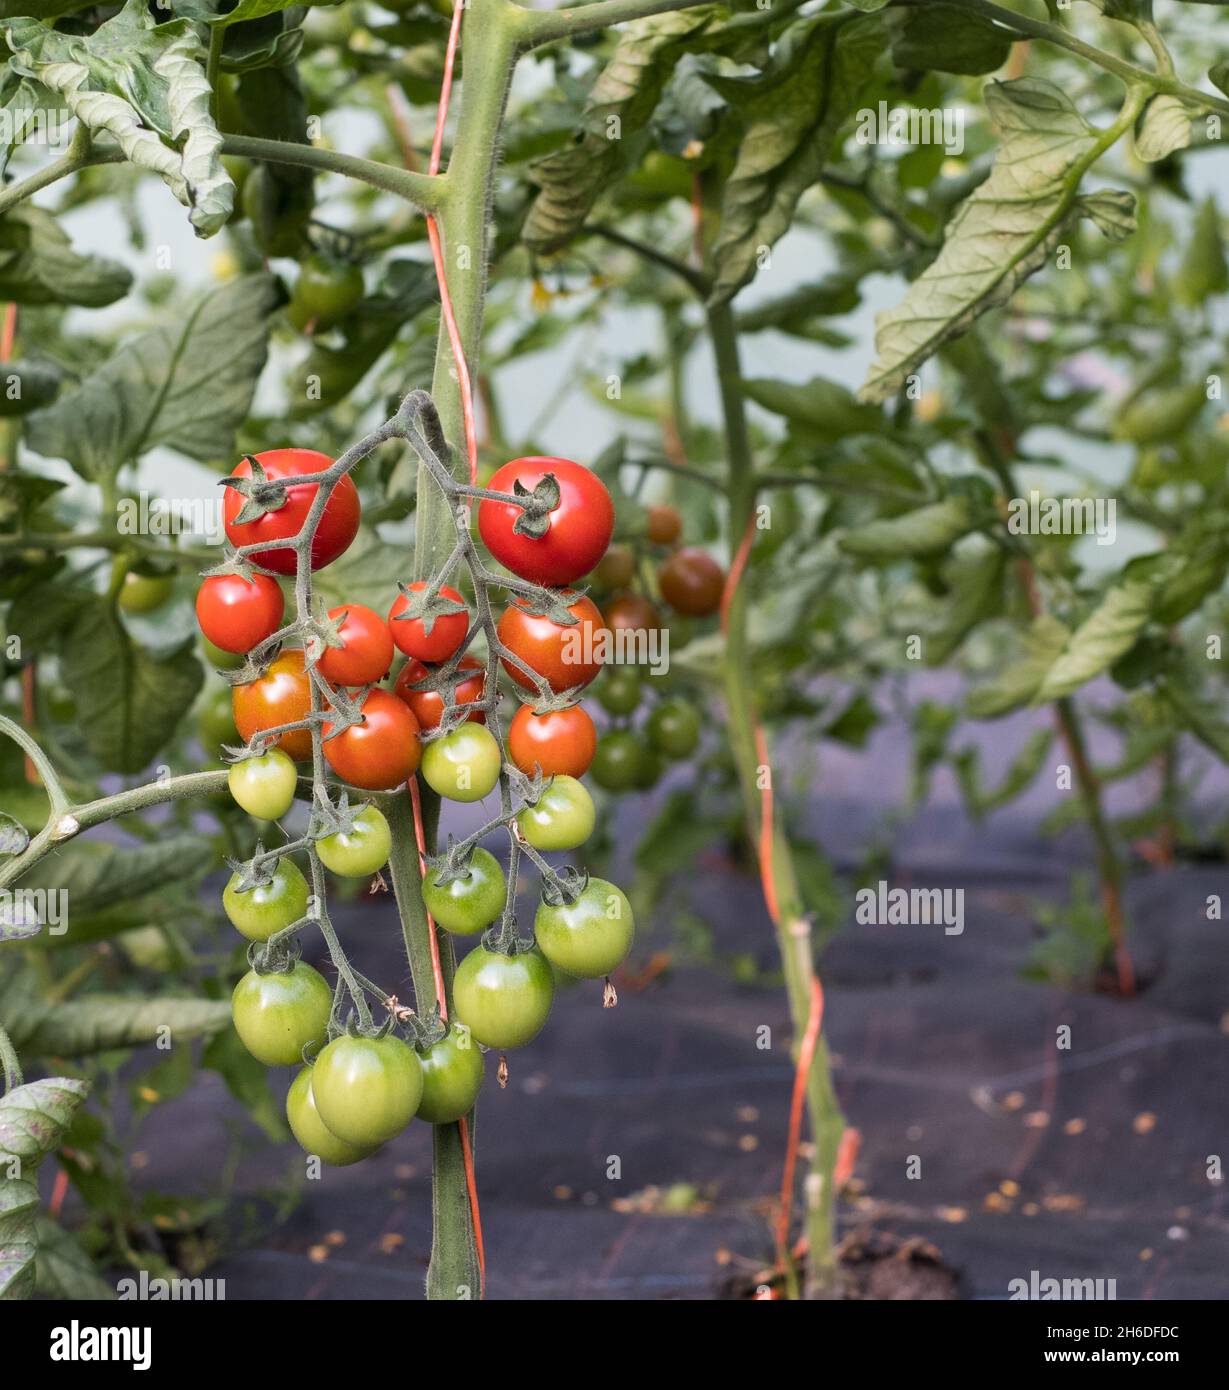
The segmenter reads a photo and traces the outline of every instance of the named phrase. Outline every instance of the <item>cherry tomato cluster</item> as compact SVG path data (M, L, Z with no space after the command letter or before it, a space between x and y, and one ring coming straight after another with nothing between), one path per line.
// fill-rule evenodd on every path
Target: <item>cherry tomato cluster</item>
M505 746L512 784L524 803L506 825L515 849L533 856L544 876L532 939L517 939L507 876L498 859L474 840L430 862L423 880L423 901L438 927L459 937L484 934L455 971L453 1020L426 1022L399 1008L395 1017L414 1036L341 1032L334 989L286 943L314 917L311 885L290 852L311 846L322 867L341 877L369 877L385 866L392 848L389 823L377 805L339 806L331 829L235 866L222 898L227 918L251 943L253 967L237 984L231 1003L236 1030L252 1055L268 1065L294 1065L315 1054L293 1081L286 1103L290 1127L305 1150L334 1165L355 1162L400 1132L414 1115L440 1125L468 1114L483 1080L482 1047L515 1048L537 1036L551 1008L556 972L600 980L618 967L631 948L635 921L627 897L611 883L552 868L540 855L579 848L595 829L595 804L581 781L599 749L596 728L576 697L601 670L603 619L592 600L569 587L599 565L614 526L608 491L590 471L566 459L517 459L497 472L478 506L478 529L491 555L510 571L508 603L494 628L495 655L524 700L511 722ZM465 652L478 630L462 592L439 579L403 584L385 617L358 603L334 607L324 620L287 626L280 576L295 572L297 539L313 507L317 483L294 484L293 478L326 472L333 460L308 450L276 450L243 460L233 477L284 484L284 500L268 510L246 505L253 488L227 492L227 539L252 565L234 562L205 578L196 601L200 627L220 656L245 655L231 692L235 729L248 746L227 773L234 802L263 822L280 820L294 804L300 762L312 758L314 722L328 766L343 783L372 792L398 788L417 773L443 799L471 803L493 792L505 771L505 750L488 685L493 670ZM309 565L316 571L342 554L358 532L361 505L351 480L336 481L311 536ZM328 708L313 717L312 684L322 687ZM399 652L407 659L389 690L382 686ZM303 644L281 647L282 634Z
M672 640L688 639L691 621L713 617L719 610L726 579L724 570L704 549L679 545L684 529L680 511L668 505L648 506L640 542L646 543L644 558L656 567L653 580L661 600L674 614L668 624L657 602L635 586L640 569L636 548L626 542L609 547L593 578L609 595L603 606L603 619L610 632L625 633L638 650L648 638L668 631ZM611 793L648 789L657 783L665 762L686 759L694 753L700 741L701 719L695 704L679 696L656 700L639 730L632 727L633 718L645 703L647 684L637 666L626 664L607 671L595 688L596 698L615 723L599 737L591 765L593 781Z

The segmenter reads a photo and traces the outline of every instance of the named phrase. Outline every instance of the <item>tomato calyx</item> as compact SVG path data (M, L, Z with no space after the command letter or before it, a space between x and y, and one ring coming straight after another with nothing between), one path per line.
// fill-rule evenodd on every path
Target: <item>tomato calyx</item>
M590 882L590 873L586 870L579 870L571 865L566 865L561 869L543 873L540 886L541 900L551 906L560 906L570 904L578 900L588 887Z
M445 887L449 884L469 878L476 842L472 837L462 842L454 842L450 836L448 848L443 854L425 855L426 869L425 877L429 876L436 887Z
M554 473L547 473L530 490L518 479L514 480L512 500L522 506L521 514L516 518L512 528L514 533L537 539L544 537L550 529L550 513L560 505L561 491Z
M550 691L546 693L523 691L519 692L522 704L528 706L536 716L565 711L580 705L583 687L573 687L558 692Z
M282 509L288 502L288 489L284 480L268 478L260 461L252 454L244 454L242 459L250 465L251 477L239 477L229 476L221 480L221 486L232 488L244 498L244 504L233 520L233 524L240 525L249 523L265 515Z
M276 934L267 941L251 941L246 952L249 968L258 975L292 974L301 959L302 944L297 934L289 935L293 929L297 932L297 926Z
M357 822L364 811L373 804L370 800L352 804L346 791L342 790L336 803L326 797L318 798L314 803L306 838L312 842L337 834L350 834L354 832Z
M398 580L398 589L405 602L404 607L394 616L390 616L390 625L397 625L416 620L421 622L425 634L429 636L439 618L458 613L468 613L468 607L465 602L447 597L442 591L445 587L443 574L439 574L436 579L424 587L411 585Z

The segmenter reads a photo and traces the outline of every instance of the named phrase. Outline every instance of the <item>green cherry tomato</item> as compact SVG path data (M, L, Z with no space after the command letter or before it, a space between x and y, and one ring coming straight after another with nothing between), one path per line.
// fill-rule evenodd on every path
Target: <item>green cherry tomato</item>
M646 750L638 737L628 730L614 730L603 734L599 739L590 772L595 782L606 790L615 792L631 790L637 787Z
M280 859L269 883L241 891L237 887L240 881L239 873L234 873L223 891L223 907L231 923L249 940L266 941L273 935L306 915L309 891L306 879L296 864L288 859Z
M251 1054L266 1065L289 1065L301 1062L303 1049L310 1044L324 1044L334 995L325 979L311 966L299 960L289 972L260 975L254 970L248 972L237 984L232 996L232 1018L241 1039Z
M151 612L163 606L172 595L174 588L174 577L168 574L147 574L131 571L126 575L118 596L119 605L126 613L139 614Z
M286 1114L293 1135L305 1153L316 1156L329 1166L347 1166L361 1160L375 1150L370 1146L353 1146L339 1139L323 1123L316 1108L311 1082L312 1067L304 1067L296 1076L287 1095Z
M640 759L635 784L636 790L649 790L658 783L664 769L663 759L656 749L642 742L640 742Z
M436 875L429 869L423 880L423 897L428 911L437 924L452 933L467 935L483 930L500 916L506 899L506 881L500 862L485 849L476 846L470 859L468 873L441 886L435 884Z
M596 697L604 709L612 715L629 715L638 707L641 696L641 676L633 666L615 666L608 669L595 689Z
M344 1035L331 1041L321 1052L313 1065L312 1090L321 1120L342 1142L366 1148L386 1141L401 1133L417 1111L423 1092L423 1075L418 1056L410 1046L393 1034L377 1038Z
M621 964L630 950L634 934L634 920L630 903L620 889L603 879L591 879L574 902L557 905L541 902L536 914L534 928L539 948L548 961L568 974L578 978L599 978L609 974Z
M358 266L312 253L303 260L288 307L288 315L293 325L302 332L311 323L317 330L327 329L346 317L362 300L364 289L363 274Z
M236 669L244 663L247 656L243 653L234 653L228 652L217 646L206 638L202 638L204 653L205 658L212 667L219 670L231 670Z
M593 831L596 815L593 801L584 785L572 776L556 776L546 787L535 805L524 807L517 816L518 825L526 841L537 850L558 851L574 849L585 842Z
M658 704L649 717L647 724L648 736L654 748L668 758L679 759L688 757L698 745L700 734L700 716L694 707L681 699L669 699Z
M498 743L491 731L484 726L471 721L459 726L443 736L426 744L423 752L421 771L426 781L441 797L462 802L474 802L488 795L498 783L502 760Z
M227 687L206 693L197 711L197 728L200 741L206 753L213 758L220 756L222 745L238 746L243 742L235 726L231 690Z
M391 833L387 820L379 809L373 806L366 806L355 817L353 828L347 832L337 832L316 841L317 854L324 866L341 877L364 878L376 873L387 863L391 847Z
M261 820L277 821L292 807L297 780L297 771L293 760L278 747L258 757L248 758L232 765L228 774L228 786L233 798L245 811Z
M446 1124L458 1120L472 1109L483 1081L484 1067L482 1054L467 1025L457 1022L451 1024L446 1036L419 1054L423 1077L423 1091L416 1117L432 1124Z
M554 990L554 979L550 964L537 948L510 956L486 948L480 944L468 953L459 965L454 978L454 998L458 1016L464 1018L476 1040L487 1046L502 1049L526 1045L540 1032L550 1011Z

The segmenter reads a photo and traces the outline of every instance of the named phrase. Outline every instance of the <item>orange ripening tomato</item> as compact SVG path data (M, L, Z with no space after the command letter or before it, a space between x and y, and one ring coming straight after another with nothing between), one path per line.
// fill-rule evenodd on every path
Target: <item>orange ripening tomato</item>
M589 714L577 704L563 710L535 713L530 705L522 705L509 725L508 748L511 759L526 775L531 775L538 766L544 776L567 776L579 778L587 771L593 759L597 744L596 729Z
M401 785L418 770L422 754L418 722L410 709L390 691L372 689L361 706L363 722L345 729L333 739L327 738L333 726L327 722L323 725L325 758L337 775L350 784L368 790L387 790Z
M269 666L264 675L252 682L232 689L232 708L235 725L243 740L250 740L255 733L306 718L311 712L310 680L304 668L303 651L291 649L280 654ZM282 733L275 744L296 761L310 760L312 751L311 730L306 728Z
M497 630L500 641L519 659L545 679L551 690L557 693L566 689L584 687L600 672L607 636L599 610L587 596L577 597L566 592L561 597L578 622L572 625L559 625L548 617L530 614L515 598L501 616ZM502 662L513 680L526 689L536 689L535 682L505 657Z
M431 690L415 691L412 687L427 677L431 669L421 661L411 660L403 667L394 684L394 692L413 712L422 730L434 728L440 724L444 708L444 701L440 692ZM466 656L458 663L458 672L475 672L456 684L454 704L459 705L473 703L482 699L485 686L485 666L477 658ZM478 711L468 717L472 721L485 724L485 712Z

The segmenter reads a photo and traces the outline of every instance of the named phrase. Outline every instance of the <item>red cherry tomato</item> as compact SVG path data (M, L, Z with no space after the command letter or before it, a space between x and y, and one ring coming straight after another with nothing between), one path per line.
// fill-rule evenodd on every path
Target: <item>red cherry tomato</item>
M536 764L545 776L564 775L579 778L588 770L597 746L596 729L589 714L577 704L567 709L536 714L530 705L522 705L509 725L508 748L512 760L525 774L532 775Z
M363 723L351 726L332 739L326 739L333 726L327 721L323 726L325 757L335 772L351 785L369 790L384 790L399 786L418 770L422 753L417 721L410 709L390 692L376 688L369 692L362 706Z
M329 609L329 619L344 618L338 631L344 646L326 648L316 665L322 674L334 686L358 687L379 681L387 674L393 659L393 642L384 619L369 607L353 604Z
M233 488L225 489L224 521L227 538L235 548L254 543L295 538L302 528L316 494L316 484L287 487L287 500L281 508L239 525L235 520L247 500ZM311 569L317 570L337 559L350 545L358 531L361 509L358 493L349 475L335 484L311 544ZM254 456L269 479L278 480L324 471L335 461L320 452L297 448L271 450ZM295 552L287 547L253 553L253 561L265 568L287 576L295 573ZM252 470L247 457L232 472L232 477L250 477Z
M553 474L559 486L560 500L549 514L549 525L544 535L537 537L516 533L514 526L523 511L512 504L483 499L478 506L479 534L493 556L515 574L534 583L562 587L593 570L608 546L614 527L614 508L608 491L593 471L564 458L534 456L513 460L496 471L489 484L492 490L513 495L517 481L530 492L547 474Z
M424 662L444 663L457 651L469 630L469 610L435 616L428 634L423 618L406 619L399 617L409 607L409 601L405 594L400 594L388 614L388 628L397 647L408 656ZM454 587L442 586L439 596L455 602L464 603L463 597ZM417 581L408 586L413 592L421 592L428 588L426 581Z
M250 683L233 687L232 708L235 726L243 740L249 740L256 732L304 719L311 711L310 679L305 671L303 652L297 648L282 652L268 667L265 675ZM305 728L282 733L275 743L297 762L309 759L312 753L311 730Z
M278 583L267 575L253 574L250 580L238 574L211 575L203 581L196 598L196 613L200 627L207 640L228 653L246 653L278 629L284 613L284 596Z
M587 595L577 598L565 593L564 602L572 598L567 610L580 620L570 627L558 624L548 617L532 615L515 599L506 609L498 624L498 636L507 648L546 680L551 689L556 692L589 684L600 671L604 630L600 612ZM504 657L504 667L515 682L528 689L535 689L533 681Z
M678 612L693 617L709 616L719 608L725 582L725 571L705 550L692 547L678 550L661 566L658 577L662 596L668 604Z
M441 721L444 705L441 693L434 691L415 691L411 687L429 676L429 668L420 661L412 660L403 667L394 684L394 692L413 712L422 730L438 727ZM458 664L458 671L471 671L477 673L460 681L455 688L455 705L473 703L482 699L485 685L485 666L478 658L466 656ZM485 712L479 711L469 717L472 721L485 724Z

